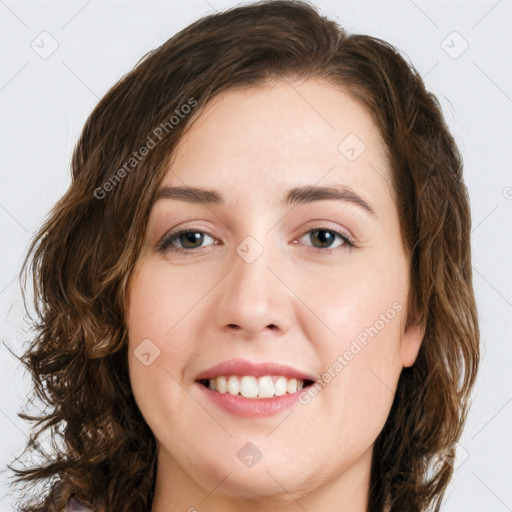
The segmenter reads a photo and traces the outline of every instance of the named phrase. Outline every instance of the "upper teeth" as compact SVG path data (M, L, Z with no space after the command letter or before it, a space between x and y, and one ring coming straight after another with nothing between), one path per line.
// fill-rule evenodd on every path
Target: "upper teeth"
M273 376L264 376L257 378L253 376L220 376L213 379L209 379L209 385L210 389L223 393L228 393L234 395L241 395L247 398L270 398L274 396L282 396L289 392L291 394L303 388L304 382L295 378L288 379L283 376L271 377Z

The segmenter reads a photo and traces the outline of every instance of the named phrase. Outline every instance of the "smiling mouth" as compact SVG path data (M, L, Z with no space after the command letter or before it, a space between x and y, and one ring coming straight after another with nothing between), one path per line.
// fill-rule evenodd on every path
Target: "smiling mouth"
M230 375L207 379L201 379L196 381L212 391L223 394L238 395L247 398L268 398L281 397L289 394L293 394L314 383L310 380L304 380L282 376L276 376L268 375L257 377L248 375L244 376Z

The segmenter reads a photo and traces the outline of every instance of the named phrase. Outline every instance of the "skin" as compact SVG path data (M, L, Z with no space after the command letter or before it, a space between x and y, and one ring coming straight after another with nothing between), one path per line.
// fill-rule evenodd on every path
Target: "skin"
M129 370L135 400L159 443L157 477L152 512L195 511L293 511L366 512L372 447L387 418L401 369L414 363L424 332L414 323L406 329L409 260L401 241L399 221L384 144L369 113L346 92L322 81L289 82L282 80L255 89L224 92L212 100L181 142L162 186L183 185L216 189L225 196L225 205L199 204L168 198L156 201L150 214L144 247L130 279L126 318L129 335ZM210 404L194 378L201 371L233 357L283 363L321 378L364 329L374 325L394 305L401 310L363 346L306 405L299 404L274 416L254 419L240 418ZM285 208L278 203L288 188L305 185L347 186L373 206L375 217L356 204L331 198ZM174 248L192 247L185 253L157 250L158 240L175 228L191 227L207 236L188 247L184 238L174 241ZM352 162L337 148L348 134L356 134L366 149ZM249 264L235 249L249 235L261 245L263 253ZM238 451L249 441L263 454L254 467L246 468L237 457ZM135 349L147 338L160 355L146 367L135 355ZM336 235L326 241L314 235L319 228L349 234L359 246L350 248Z

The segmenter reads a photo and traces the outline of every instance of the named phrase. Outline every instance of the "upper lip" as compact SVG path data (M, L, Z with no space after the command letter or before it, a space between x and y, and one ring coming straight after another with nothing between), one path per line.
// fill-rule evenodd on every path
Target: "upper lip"
M229 376L233 375L242 376L250 376L259 377L268 375L283 376L289 379L294 378L298 379L316 381L315 377L287 365L273 362L255 362L243 359L232 359L215 365L201 372L197 375L196 380L213 379L220 376Z

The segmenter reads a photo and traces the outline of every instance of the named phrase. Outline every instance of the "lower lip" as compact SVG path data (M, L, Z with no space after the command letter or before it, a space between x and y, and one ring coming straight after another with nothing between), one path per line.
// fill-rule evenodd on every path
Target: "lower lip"
M200 383L197 383L206 395L208 400L230 413L241 417L250 418L259 418L274 415L293 406L296 403L301 392L307 392L306 388L293 394L287 394L280 397L256 399L248 398L238 395L234 395L213 391Z

